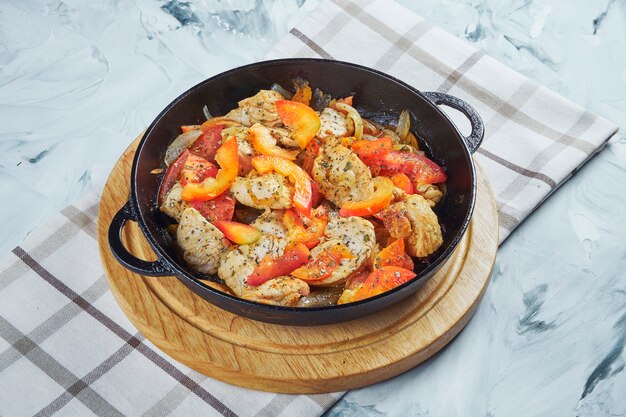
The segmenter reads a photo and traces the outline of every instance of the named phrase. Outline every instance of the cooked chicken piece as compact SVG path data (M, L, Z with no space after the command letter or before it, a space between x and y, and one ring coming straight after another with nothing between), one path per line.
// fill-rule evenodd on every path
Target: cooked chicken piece
M280 145L292 148L299 148L299 146L295 140L291 138L289 130L282 128L269 128L270 132L273 137L277 140Z
M287 230L283 222L284 210L267 210L257 218L251 225L265 234L268 234L284 240L287 236Z
M281 121L278 115L275 104L276 100L283 100L284 98L281 94L272 90L262 90L254 96L242 100L238 103L239 107L229 112L224 118L233 120L249 127L256 123L260 123L269 127L276 127L281 125Z
M329 139L322 148L319 155L315 160L313 166L313 176L326 198L340 207L350 201L363 201L373 193L372 175L369 169L358 157L353 151Z
M378 213L376 216L382 219L392 238L396 239L400 238L404 238L406 251L409 255L417 257L425 257L435 252L441 245L443 241L441 229L436 215L432 210L429 203L420 195L415 194L409 196L403 201L395 203Z
M187 202L183 201L181 196L183 187L177 182L165 196L163 202L160 207L160 211L173 218L177 221L180 221L183 211L189 206Z
M239 250L242 254L256 264L260 262L266 255L273 257L278 257L284 254L285 248L287 243L286 239L279 238L273 235L263 234L258 240L251 244L247 245L240 245Z
M253 257L247 256L255 251L241 244L238 248L227 253L223 256L218 271L218 276L223 279L236 295L242 298L267 304L280 305L295 305L303 295L309 294L309 287L304 281L291 277L278 277L270 280L258 286L251 286L247 284L247 277L252 274L258 261ZM273 253L271 249L263 255ZM262 243L257 249L264 247ZM263 252L259 251L258 255Z
M227 242L222 233L202 216L196 209L190 207L185 209L181 216L179 225L176 233L178 246L182 251L184 260L196 271L206 274L216 274L222 253L227 251Z
M311 250L311 255L314 259L321 252L330 248L334 245L341 244L345 245L352 253L355 257L348 259L342 259L336 269L332 272L330 276L322 280L311 282L311 285L322 286L335 285L346 280L348 276L360 268L363 263L370 257L376 245L376 238L373 225L368 221L359 217L353 217L343 218L336 216L331 216L325 232L325 241Z
M435 207L435 205L439 203L443 197L443 192L439 188L439 187L433 184L425 184L423 185L416 185L415 190L416 194L422 195L428 202L431 207Z
M327 106L321 113L320 116L321 127L317 135L321 138L333 137L341 137L348 136L354 132L354 125L352 121L346 118L346 116L342 113Z
M230 190L232 194L241 204L259 209L284 209L291 208L292 197L294 192L293 188L284 177L276 173L257 175L253 172L247 177L237 177L231 186Z

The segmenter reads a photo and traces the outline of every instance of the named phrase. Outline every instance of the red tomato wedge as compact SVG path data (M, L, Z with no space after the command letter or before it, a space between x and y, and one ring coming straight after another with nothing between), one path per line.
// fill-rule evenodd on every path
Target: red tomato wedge
M390 151L392 150L393 144L391 137L385 136L381 138L373 141L367 140L361 140L355 141L350 144L350 148L354 151L361 160L368 165L374 165L380 163L380 159Z
M159 205L163 204L164 199L167 194L178 180L184 167L186 160L190 153L188 149L185 149L172 163L168 168L161 182L159 191L158 200Z
M182 169L180 176L181 185L184 187L188 183L200 183L205 179L209 177L214 178L218 172L217 167L205 159L191 153L187 158Z
M431 184L445 182L447 177L442 168L434 162L423 155L409 152L401 152L392 150L382 157L380 164L381 169L393 172L402 172L418 184Z
M307 263L310 253L308 248L302 244L297 244L287 248L282 256L276 258L266 255L247 278L247 284L253 286L258 286L271 279L284 275L288 275L294 270Z
M259 230L252 226L241 223L230 221L217 221L213 223L224 235L230 241L237 244L250 244L258 240L262 234Z
M303 150L314 137L320 129L321 123L320 119L313 109L305 104L299 102L287 100L278 100L275 103L278 114L281 120L291 131L291 136Z
M222 141L222 131L226 125L220 124L212 127L202 132L204 132L190 147L190 152L207 160L212 163L216 162L215 158L217 151L221 145Z
M213 223L217 221L228 221L232 220L234 213L236 201L227 191L211 200L203 201L189 201L188 204L200 212L209 222Z
M396 266L383 266L370 274L363 283L357 284L353 290L345 290L337 304L341 304L358 301L378 295L388 291L410 280L416 276L415 272Z
M312 191L311 178L304 170L294 163L288 160L279 157L266 155L254 156L251 162L254 168L261 174L272 172L276 172L288 178L291 183L294 184L295 189L293 197L293 204L297 211L308 218L311 214L312 204Z

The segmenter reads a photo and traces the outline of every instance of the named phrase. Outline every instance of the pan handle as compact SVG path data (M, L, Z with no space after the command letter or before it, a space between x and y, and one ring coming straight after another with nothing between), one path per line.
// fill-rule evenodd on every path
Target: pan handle
M470 135L464 138L466 144L471 153L474 153L480 145L484 137L484 123L476 110L469 104L460 98L443 93L437 92L422 92L423 96L424 96L435 105L446 105L462 112L469 119L472 129Z
M108 236L109 246L113 255L121 265L133 272L146 276L168 276L173 274L165 265L162 259L158 259L155 261L147 261L137 258L128 251L124 245L122 239L122 231L126 222L130 220L136 221L137 219L129 200L114 216L109 227Z

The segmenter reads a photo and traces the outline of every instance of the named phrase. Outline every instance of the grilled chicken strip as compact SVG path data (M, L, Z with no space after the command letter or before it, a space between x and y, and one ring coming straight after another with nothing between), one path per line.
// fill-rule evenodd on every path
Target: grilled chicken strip
M259 216L251 225L262 232L262 233L271 235L281 239L286 239L287 235L287 230L283 222L284 210L267 210Z
M182 251L184 260L196 271L206 274L214 274L217 272L221 255L227 251L227 242L222 233L202 216L196 209L190 207L185 209L182 213L176 235L177 237L177 244Z
M177 182L170 190L165 196L163 202L160 207L160 211L173 218L179 223L184 210L189 206L186 202L182 200L182 191L183 187Z
M248 127L256 123L260 123L269 127L278 127L282 123L278 115L275 104L276 100L283 100L284 98L281 94L272 90L262 90L253 96L238 102L239 107L229 112L224 118L238 122Z
M359 217L352 217L344 218L337 216L331 216L325 232L325 241L320 244L311 250L311 257L316 258L318 254L334 245L341 244L346 245L355 257L341 260L338 267L332 272L330 276L322 280L316 281L312 281L311 285L323 286L334 285L345 281L349 275L358 270L365 261L371 256L376 244L376 237L372 223Z
M325 197L339 207L350 201L363 201L373 193L372 175L369 169L358 157L353 151L332 140L328 140L322 148L319 155L315 160L313 166L313 176Z
M257 175L253 172L247 177L237 177L231 186L230 190L232 194L241 204L258 209L286 209L292 206L291 202L294 191L292 187L284 177L276 173Z
M236 295L242 298L267 304L291 306L297 304L301 297L309 293L309 287L304 281L291 277L283 276L272 279L258 286L251 286L247 284L247 277L253 273L256 264L266 255L279 256L284 252L283 239L265 235L256 242L250 245L241 245L236 249L223 255L218 270L218 276L223 279Z
M435 252L441 245L443 241L441 229L436 215L432 210L429 202L420 195L408 195L405 200L393 204L379 212L376 217L382 219L392 238L405 238L405 250L409 255L417 257L425 257Z

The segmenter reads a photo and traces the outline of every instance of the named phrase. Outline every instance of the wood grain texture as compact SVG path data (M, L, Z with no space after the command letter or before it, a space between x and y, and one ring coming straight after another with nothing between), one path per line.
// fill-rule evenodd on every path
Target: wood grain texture
M379 313L346 323L309 327L287 326L252 321L217 308L192 292L174 277L144 277L128 271L117 262L109 250L107 232L111 219L127 200L129 192L129 175L138 138L124 153L114 168L103 191L98 218L98 233L100 253L109 285L122 310L144 336L172 358L208 376L237 385L259 390L286 393L318 393L338 391L364 386L393 377L419 364L441 349L461 331L472 315L486 288L496 256L498 239L497 212L493 195L482 171L478 169L478 190L475 212L467 232L451 257L436 275L411 297ZM128 223L123 232L124 241L130 252L143 259L152 260L156 257L135 223Z

